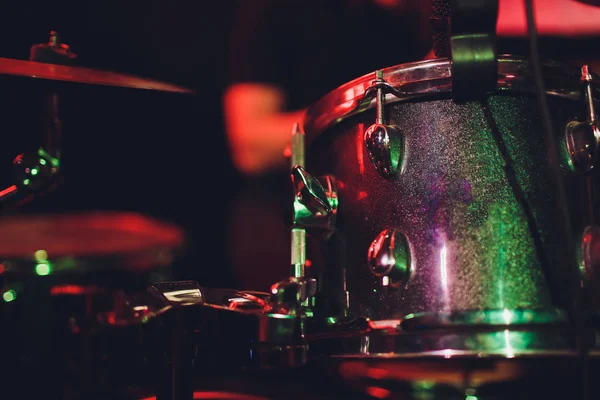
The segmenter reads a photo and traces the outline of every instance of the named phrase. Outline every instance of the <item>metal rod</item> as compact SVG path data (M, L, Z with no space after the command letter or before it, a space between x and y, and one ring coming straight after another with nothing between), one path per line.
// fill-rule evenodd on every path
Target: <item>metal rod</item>
M594 101L592 85L592 77L589 72L589 68L587 65L583 65L581 69L582 74L581 79L584 84L586 105L587 106L588 120L591 124L596 122L596 117Z
M306 253L306 230L302 228L293 228L291 232L291 240L292 244L291 255L291 263L293 271L293 276L297 278L305 277Z
M376 104L376 124L380 124L380 125L384 123L384 97L383 90L381 86L377 87ZM384 82L383 77L383 70L376 70L376 83L380 84Z
M299 123L294 123L292 130L291 149L291 168L297 165L304 166L305 162L304 146L304 134L300 127Z
M156 397L157 400L193 400L192 353L192 351L185 327L185 316L182 309L173 309L167 320L167 329L165 333L165 358L161 369L161 373L158 390Z
M297 278L301 278L305 276L306 255L306 230L302 228L292 228L291 233L291 264L293 277ZM291 166L304 166L305 160L305 148L304 133L300 128L299 124L295 123L292 129L291 152Z
M59 98L58 94L54 92L48 96L46 105L47 111L47 118L45 122L45 135L42 146L47 153L53 158L60 159L61 153L62 129L62 123L59 117Z
M536 27L535 13L533 0L525 0L525 7L530 53L530 63L535 85L541 122L544 129L544 137L550 166L558 200L557 217L560 224L556 229L561 229L567 233L573 232L565 187L559 163L557 159L558 150L554 135L552 120L547 102L538 44L538 33ZM567 305L575 329L577 345L579 352L579 361L581 370L582 388L581 400L588 399L588 369L588 350L585 338L585 321L582 306L583 299L580 284L580 277L576 262L576 250L575 239L568 233L562 245L566 263L565 268L570 273L568 285L568 296L570 304Z

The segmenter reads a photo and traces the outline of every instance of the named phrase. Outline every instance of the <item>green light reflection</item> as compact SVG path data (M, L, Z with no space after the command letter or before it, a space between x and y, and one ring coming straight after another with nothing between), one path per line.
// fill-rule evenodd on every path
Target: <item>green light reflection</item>
M4 301L7 302L7 303L15 300L17 296L16 291L12 290L7 290L9 291L4 292L2 296Z
M46 262L40 262L36 265L35 270L36 274L40 276L45 276L50 274L52 269L50 263Z

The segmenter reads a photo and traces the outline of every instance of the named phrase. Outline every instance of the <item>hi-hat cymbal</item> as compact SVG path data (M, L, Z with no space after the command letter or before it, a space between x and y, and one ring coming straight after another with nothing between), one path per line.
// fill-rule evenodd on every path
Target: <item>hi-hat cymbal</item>
M20 60L4 58L0 58L0 75L7 75L54 81L69 82L102 86L109 86L157 91L194 94L193 90L172 84L125 74L112 72L96 69Z

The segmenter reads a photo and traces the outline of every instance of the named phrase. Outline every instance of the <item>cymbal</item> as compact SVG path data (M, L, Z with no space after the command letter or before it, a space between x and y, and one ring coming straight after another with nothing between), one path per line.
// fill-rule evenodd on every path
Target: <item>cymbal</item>
M108 86L168 92L194 94L193 90L172 84L155 80L148 79L132 75L117 73L98 69L52 64L5 58L0 58L0 75L17 76L44 80L68 82L101 86Z
M127 262L121 267L131 269L145 269L152 266L147 263L140 263L154 257L158 254L175 254L183 250L185 243L185 232L176 225L133 212L94 211L57 214L39 214L4 216L0 220L0 260L3 270L12 270L9 265L13 264L17 273L21 270L23 263L45 261L57 264L61 259L88 260L84 264L93 269L107 269L109 265L92 266L90 260L115 259ZM68 272L77 272L72 269L82 269L75 264Z

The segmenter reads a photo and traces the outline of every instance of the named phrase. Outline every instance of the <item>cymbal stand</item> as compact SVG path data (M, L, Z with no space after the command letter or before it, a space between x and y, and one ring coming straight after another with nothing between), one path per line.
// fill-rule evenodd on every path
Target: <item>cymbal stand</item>
M0 204L5 208L11 208L20 206L31 201L37 196L48 192L54 189L58 182L58 175L60 164L62 132L62 122L59 116L59 95L56 91L46 95L44 129L42 141L42 145L36 153L20 153L13 161L13 172L16 183L0 191ZM71 52L69 46L60 43L58 32L52 31L48 43L31 46L30 61L42 62L67 65L72 64L76 58L76 54Z

